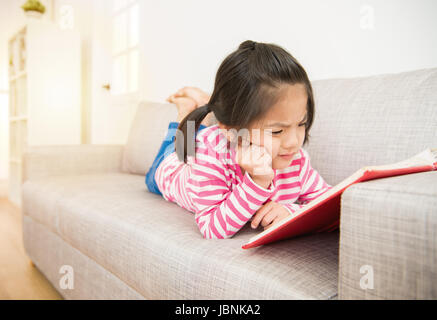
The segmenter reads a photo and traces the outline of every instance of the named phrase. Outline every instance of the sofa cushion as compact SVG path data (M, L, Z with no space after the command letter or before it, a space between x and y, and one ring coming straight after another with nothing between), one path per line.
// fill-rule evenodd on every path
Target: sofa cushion
M128 140L124 151L122 165L122 172L145 175L151 166L167 133L169 122L176 121L177 115L177 109L174 104L164 103L166 104L144 101L139 104L129 133ZM210 120L212 124L218 123L213 114Z
M435 147L437 139L437 68L393 74L387 74L360 78L320 80L313 83L316 108L314 124L310 132L310 141L306 148L311 157L312 164L325 179L329 183L333 185L338 183L361 167L369 165L377 165L396 162L409 158L429 147Z
M88 202L101 201L94 198L96 194L101 195L103 191L113 190L107 194L113 195L115 190L123 189L127 193L143 193L144 181L140 186L138 183L139 176L121 173L99 173L97 174L88 174L45 177L28 180L22 185L23 213L29 215L38 222L43 224L55 233L60 234L59 223L61 209L61 205L69 205L70 202L74 202L78 196L83 200ZM83 195L83 190L87 190L87 194ZM102 188L102 183L107 184Z
M166 103L166 104L147 102L141 102L138 107L129 132L128 139L123 155L122 168L122 172L145 175L152 164L154 159L158 152L164 138L167 132L169 122L177 120L177 110L175 105Z
M148 299L326 299L335 298L337 294L338 264L338 232L299 237L248 250L241 249L242 245L257 232L247 225L232 238L224 240L209 240L203 239L191 213L155 194L148 192L142 176L126 174L91 175L54 177L43 180L29 180L23 186L24 201L40 207L25 212L33 218L43 223L56 232L69 244L98 263Z

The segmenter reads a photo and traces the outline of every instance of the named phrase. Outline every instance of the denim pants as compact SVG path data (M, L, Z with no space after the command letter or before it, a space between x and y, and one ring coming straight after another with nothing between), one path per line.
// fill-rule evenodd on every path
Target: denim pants
M179 124L178 122L170 122L168 129L167 135L162 143L157 155L155 158L151 167L147 173L145 178L145 182L150 192L152 192L162 196L162 194L159 189L156 183L155 178L155 174L158 167L163 160L172 153L175 152L175 146L174 142L177 128ZM201 123L197 132L207 127Z

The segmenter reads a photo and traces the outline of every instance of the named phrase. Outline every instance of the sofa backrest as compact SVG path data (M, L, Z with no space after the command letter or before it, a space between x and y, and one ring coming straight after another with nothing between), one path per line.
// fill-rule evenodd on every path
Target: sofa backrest
M312 165L325 179L329 183L335 185L363 166L388 164L404 160L420 152L429 147L437 148L437 68L433 68L394 74L386 74L360 78L320 80L312 82L315 98L316 111L314 124L310 132L310 141L304 147L310 155Z
M412 156L429 147L437 147L437 68L393 74L388 74L358 78L320 80L312 82L315 100L315 118L308 143L303 146L309 153L312 165L330 184L335 185L363 166L385 164L400 161ZM138 107L130 132L123 158L123 171L143 175L148 171L165 136L170 121L175 121L177 114L175 105L166 103L142 102Z
M167 103L160 103L144 101L139 104L129 132L127 143L124 150L122 165L122 172L144 175L149 170L166 134L168 127L169 121L175 121L177 117L177 110L175 105Z
M142 101L138 106L129 132L127 144L124 149L122 164L122 171L128 173L145 175L151 166L167 133L169 122L176 121L177 115L177 110L176 105L168 103L162 103L147 101ZM216 123L215 117L211 118L212 123Z

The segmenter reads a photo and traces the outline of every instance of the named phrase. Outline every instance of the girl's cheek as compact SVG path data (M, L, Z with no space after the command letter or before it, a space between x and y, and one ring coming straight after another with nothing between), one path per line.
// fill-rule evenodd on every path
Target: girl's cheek
M275 156L278 151L279 146L278 139L268 134L264 134L262 137L260 143L261 141L260 145L264 146L272 157L276 157Z
M277 155L279 151L280 144L280 140L277 138L270 136L266 136L266 137L263 144L264 146L272 157L273 158L275 158Z
M280 140L278 139L272 138L273 140L273 144L272 153L271 153L273 158L274 158L278 155L280 146Z

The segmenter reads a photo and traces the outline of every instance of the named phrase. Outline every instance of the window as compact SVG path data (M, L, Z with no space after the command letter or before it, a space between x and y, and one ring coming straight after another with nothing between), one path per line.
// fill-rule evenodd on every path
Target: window
M112 31L112 53L113 61L112 86L111 90L113 94L121 94L132 93L138 91L139 65L139 0L113 0Z

